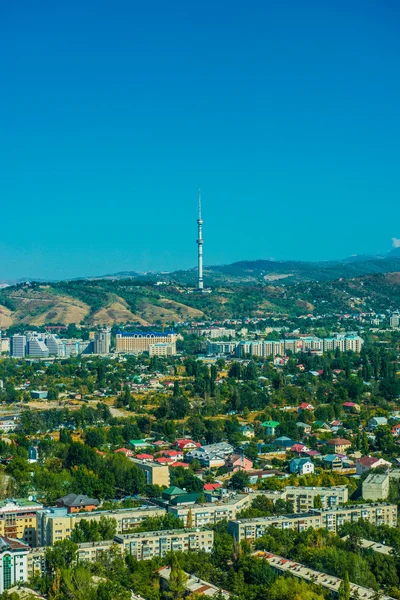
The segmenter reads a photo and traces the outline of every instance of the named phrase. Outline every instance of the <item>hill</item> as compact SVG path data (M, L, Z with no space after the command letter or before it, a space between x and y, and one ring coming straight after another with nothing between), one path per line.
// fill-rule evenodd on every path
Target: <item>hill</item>
M79 280L49 284L35 283L11 286L0 291L0 327L5 328L13 325L80 324L94 326L103 324L114 325L129 323L140 325L171 323L207 319L262 317L283 314L296 315L378 311L400 308L400 271L391 273L368 275L354 278L317 282L308 281L284 285L277 281L272 284L264 282L239 284L226 283L214 285L210 294L199 294L187 287L180 285L157 286L147 281L138 282L131 279L117 279Z

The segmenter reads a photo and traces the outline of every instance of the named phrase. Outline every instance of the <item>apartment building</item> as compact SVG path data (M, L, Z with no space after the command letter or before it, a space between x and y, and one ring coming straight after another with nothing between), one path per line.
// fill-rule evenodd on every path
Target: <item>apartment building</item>
M214 540L214 534L212 530L193 528L164 531L157 531L141 533L133 533L114 537L116 542L122 544L125 551L133 556L138 560L143 560L150 559L154 557L162 557L171 551L175 552L179 551L183 552L193 550L201 550L211 553Z
M23 540L28 545L33 547L37 545L37 533L38 513L43 509L43 505L29 499L17 499L0 501L0 536L4 536L8 538Z
M236 349L237 342L231 341L212 341L208 339L207 342L207 354L210 355L220 355L218 354L230 355L234 353Z
M236 519L238 512L245 508L249 507L254 496L247 493L247 495L239 495L225 501L209 503L201 505L181 506L168 506L168 513L169 513L179 518L184 522L185 528L188 524L188 519L193 527L202 527L215 524L225 519L230 520Z
M138 459L130 456L130 460L144 473L147 485L157 485L169 487L170 485L170 481L169 466L156 463L151 461Z
M10 352L12 357L17 358L21 358L25 357L26 353L27 339L25 335L14 334L10 339Z
M27 341L26 354L34 358L45 358L49 356L49 349L45 342L45 338L42 334L38 333L29 333L27 336Z
M145 352L149 352L149 346L154 344L165 343L172 345L173 354L176 354L176 344L177 336L178 335L171 331L169 332L145 332L147 333L139 332L120 332L116 334L116 351L120 352L136 354L140 354Z
M60 357L64 357L64 348L63 344L61 340L57 334L51 334L46 336L45 343L48 349L50 356Z
M59 508L45 509L39 514L37 538L40 546L52 546L54 542L69 538L74 527L82 520L92 520L99 521L102 516L115 519L117 523L117 534L123 534L133 529L147 518L158 517L165 515L165 509L154 507L144 508L121 509L106 511L94 511L87 513L68 513L67 508Z
M309 352L315 354L321 354L328 351L335 351L337 348L343 352L347 351L360 352L364 341L361 337L355 334L336 334L333 337L324 339L311 336L275 341L267 340L244 340L239 342L236 346L236 357L243 358L253 356L264 358L283 356L289 352L293 354L301 352Z
M312 509L307 512L281 516L234 520L229 521L228 526L229 531L236 541L249 540L255 540L263 535L269 527L275 527L281 529L292 529L301 532L309 528L324 529L336 533L338 528L345 523L364 519L377 526L386 525L393 527L397 526L397 506L389 503L376 503L374 504L357 505L324 509Z
M149 345L149 356L163 356L161 357L169 356L173 356L176 352L175 345L171 343L155 343Z
M105 328L94 332L93 351L96 354L109 354L110 350L111 342L111 328Z
M314 508L315 500L317 499L322 503L322 508L326 509L333 508L348 501L348 488L344 485L339 486L325 487L297 486L287 486L285 489L285 500L292 503L294 507L294 511L297 513L305 512Z
M0 536L0 594L17 584L28 580L27 568L27 558L30 547L18 540L9 538L8 537Z

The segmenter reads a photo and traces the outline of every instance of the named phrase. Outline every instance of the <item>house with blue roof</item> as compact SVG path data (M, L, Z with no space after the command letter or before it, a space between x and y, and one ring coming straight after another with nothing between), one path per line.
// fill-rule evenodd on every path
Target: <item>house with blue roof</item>
M295 473L301 475L305 475L314 473L314 464L310 458L294 458L290 463L290 472Z

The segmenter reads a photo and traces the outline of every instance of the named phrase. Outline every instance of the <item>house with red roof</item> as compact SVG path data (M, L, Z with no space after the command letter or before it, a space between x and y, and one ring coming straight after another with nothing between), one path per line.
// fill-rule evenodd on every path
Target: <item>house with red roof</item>
M395 425L391 428L392 435L396 437L398 437L400 434L400 423Z
M291 452L298 453L298 454L302 453L307 450L307 448L305 444L299 443L295 443L290 449Z
M306 402L302 402L298 408L299 411L303 411L307 410L312 411L314 410L314 407L310 404Z
M181 450L194 450L202 446L201 445L201 444L190 439L180 438L176 440L174 445Z
M344 410L348 412L354 412L358 413L360 412L360 408L359 404L352 402L345 402L343 405Z
M174 461L182 461L184 457L184 455L183 451L177 450L168 450L161 452L164 457L170 458Z
M145 453L141 453L141 454L136 455L136 458L142 460L147 460L154 461L154 456L150 454Z
M128 457L132 457L134 456L134 452L131 450L124 447L123 447L114 451L114 453L122 453L126 455Z
M356 474L361 475L367 471L380 467L383 467L387 469L391 467L391 463L381 458L374 457L370 456L364 456L357 460L356 461Z
M185 468L183 469L188 469L190 465L187 463L179 461L176 461L171 463L168 465L172 468L179 467Z
M218 483L206 483L208 484L204 484L204 491L208 491L209 492L214 491L217 489L222 488L222 484Z
M234 472L241 470L246 471L250 471L253 465L252 461L242 455L236 454L231 454L226 460L225 464L227 468Z
M170 458L164 457L161 457L157 458L153 461L159 464L169 466L173 464L175 462Z

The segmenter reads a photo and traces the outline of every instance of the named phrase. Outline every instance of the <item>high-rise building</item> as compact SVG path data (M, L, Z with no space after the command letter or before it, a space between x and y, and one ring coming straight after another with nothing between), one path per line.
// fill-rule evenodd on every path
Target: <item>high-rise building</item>
M172 345L171 354L176 354L176 345L177 335L172 331L167 333L161 332L150 332L146 333L138 332L120 332L116 334L116 351L135 354L140 354L144 352L149 352L150 348L150 345L154 345L162 343L170 344Z
M95 332L94 337L94 354L107 354L110 352L111 338L111 331L108 327Z
M39 334L33 333L35 334L28 334L27 339L27 355L36 358L45 358L49 356L49 349L46 344L44 338Z
M51 356L61 357L64 356L64 348L61 340L57 334L49 334L45 339L45 343L48 348L50 357Z
M197 241L198 249L198 290L203 292L203 247L202 228L203 222L201 214L201 193L199 189L198 198L198 217L197 221L198 229L198 237Z
M25 357L27 348L27 337L24 335L16 334L11 337L10 351L12 357L19 358Z

